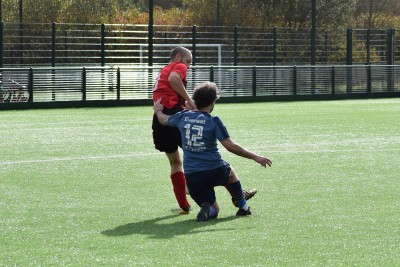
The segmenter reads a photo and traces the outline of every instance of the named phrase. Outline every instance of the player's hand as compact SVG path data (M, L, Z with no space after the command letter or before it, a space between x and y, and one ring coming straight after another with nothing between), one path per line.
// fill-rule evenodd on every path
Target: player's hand
M193 99L188 100L190 101L185 101L185 108L189 110L195 110L197 108L195 103Z
M159 98L154 104L153 111L154 109L154 113L156 113L162 111L164 107L161 103L162 99L163 98Z
M272 161L269 159L265 157L261 156L257 156L254 160L258 163L260 164L264 167L266 167L268 165L270 168L272 164Z

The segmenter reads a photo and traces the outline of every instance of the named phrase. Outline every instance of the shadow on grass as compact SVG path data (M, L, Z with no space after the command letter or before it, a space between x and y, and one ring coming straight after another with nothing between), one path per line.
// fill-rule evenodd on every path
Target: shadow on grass
M115 236L113 237L132 235L145 235L150 238L159 239L167 239L182 235L195 234L200 232L219 231L224 231L237 230L238 227L214 229L201 229L211 225L219 224L237 219L237 216L231 216L212 220L205 222L198 222L191 217L189 219L181 221L177 221L173 218L186 215L181 215L173 214L148 220L121 225L109 230L102 231L101 234L108 236ZM173 219L173 221L168 222L169 219Z

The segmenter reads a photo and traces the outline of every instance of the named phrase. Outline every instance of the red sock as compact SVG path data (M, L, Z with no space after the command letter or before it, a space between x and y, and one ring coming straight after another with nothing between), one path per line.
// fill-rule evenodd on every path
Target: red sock
M188 202L186 195L186 181L183 172L176 172L171 175L171 179L173 186L173 190L178 203L181 209L188 210L190 209L190 205Z

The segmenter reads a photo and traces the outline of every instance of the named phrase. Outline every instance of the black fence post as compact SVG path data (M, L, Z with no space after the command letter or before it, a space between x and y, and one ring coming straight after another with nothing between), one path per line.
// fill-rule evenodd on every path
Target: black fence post
M236 67L238 63L238 28L236 24L233 29L233 43L234 48L233 57L233 63L235 67L233 70L233 79L234 85L233 83L234 88L234 92L235 96L237 92L238 78L238 71Z
M347 65L345 66L346 70L346 93L350 94L352 93L353 81L353 67L349 65Z
M314 95L316 91L316 70L315 65L312 65L310 70L311 71L310 75L311 81L310 80L311 84L311 95Z
M387 34L387 58L388 72L387 91L390 92L394 91L394 83L395 85L394 78L394 67L393 69L394 61L394 56L395 52L394 43L395 38L394 37L395 33L395 29L388 29Z
M52 24L52 48L51 65L53 67L55 67L56 57L56 24L54 21Z
M277 62L277 30L275 26L273 29L273 65L275 66Z
M68 54L69 48L68 41L69 43L68 33L69 32L65 31L64 36L64 55L63 53L64 61L63 59L64 63L65 64L69 63L68 57L69 59L69 52Z
M101 66L104 67L105 65L105 24L103 24L105 23L101 24Z
M197 29L196 25L193 25L192 30L192 65L195 66L196 64L196 59L197 53L196 49L197 37Z
M234 29L234 66L237 66L238 60L238 28L235 24Z
M394 29L388 29L387 32L387 65L393 65L394 63Z
M196 48L197 40L197 27L198 26L194 25L192 27L192 65L195 66L196 66L197 60L197 46ZM196 68L192 68L192 72L191 79L193 84L197 84L196 77Z
M369 29L367 29L367 42L366 46L367 52L367 64L370 64L371 62L371 55L370 51L371 47L371 30Z
M346 48L347 53L346 58L346 64L348 65L352 65L353 61L353 51L352 32L353 32L351 28L347 29Z
M311 64L311 94L314 95L316 90L315 89L316 80L315 69L313 66L316 64L316 47L317 27L317 15L316 0L312 0L312 18L311 39L311 60L310 58Z
M24 26L22 20L22 16L20 13L19 31L19 43L19 63L20 65L24 64L24 53L25 49L24 44ZM22 9L22 4L20 4L20 9ZM22 2L21 0L20 3Z
M296 64L293 68L293 95L297 95L297 69Z
M4 45L3 47L4 41L4 24L2 20L0 23L0 68L3 68L3 49Z
M273 66L276 66L277 62L277 30L275 26L273 29L273 65ZM277 75L277 71L276 67L274 67L273 70L273 94L276 95L276 87Z
M120 67L118 67L117 70L117 100L120 100L121 83Z
M51 66L54 68L56 64L56 24L54 21L52 24L52 45L51 62ZM56 97L55 94L54 86L55 82L55 71L56 70L52 69L52 90L52 99L54 102Z
M154 21L154 0L149 0L149 16L148 35L148 66L153 66L153 49ZM149 71L152 71L152 69L149 69Z
M82 101L86 101L86 69L87 68L83 67L82 74Z
M370 63L367 68L367 92L370 93L372 92L372 68Z
M329 61L328 50L329 49L328 42L329 39L328 32L326 29L324 32L324 54L325 62L327 65Z
M29 94L28 98L28 102L33 102L33 96L34 98L33 93L33 70L31 66L29 70L28 83L28 94Z
M347 39L346 46L347 51L346 64L347 64L346 75L347 80L346 83L346 91L347 93L351 93L352 91L352 69L350 66L352 65L353 61L353 48L352 33L352 29L347 29Z
M256 70L256 66L253 66L252 75L252 96L255 97L256 97L257 93L256 95L257 83L257 77L256 79L257 74Z
M331 73L331 83L332 95L336 94L336 85L335 83L336 77L335 78L336 74L335 66L332 66Z
M311 0L312 6L312 18L311 37L311 60L311 65L315 65L316 61L316 44L317 26L317 13L316 0Z
M213 64L210 68L210 81L213 82L214 82L214 69Z
M148 74L148 82L149 86L152 83L153 79L153 70L154 50L154 0L149 0L149 13L148 34L148 66L147 70ZM148 97L152 99L152 91L150 86L148 92Z

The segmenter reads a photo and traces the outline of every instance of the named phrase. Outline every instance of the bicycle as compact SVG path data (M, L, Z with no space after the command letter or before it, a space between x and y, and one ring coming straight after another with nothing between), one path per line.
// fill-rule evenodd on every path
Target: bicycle
M10 88L4 89L2 82L0 88L1 93L0 94L0 102L27 102L28 98L25 94L27 91L25 86L15 81L10 79L9 82L11 83L9 87Z

